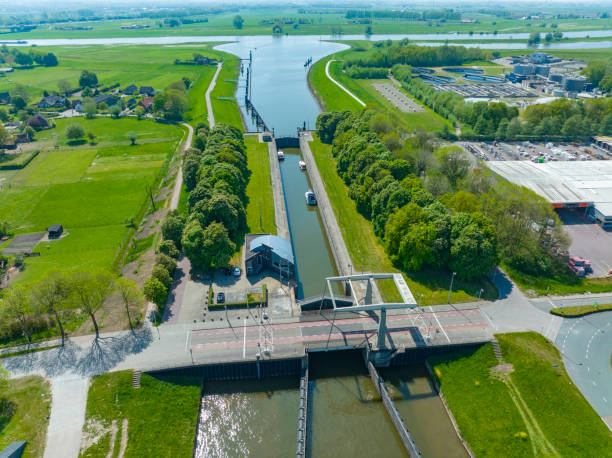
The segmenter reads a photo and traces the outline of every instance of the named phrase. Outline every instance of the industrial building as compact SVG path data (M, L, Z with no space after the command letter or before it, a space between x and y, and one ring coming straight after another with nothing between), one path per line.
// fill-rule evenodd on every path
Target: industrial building
M549 201L554 208L584 208L585 214L594 217L603 227L612 228L612 161L556 162L534 163L530 161L491 161L487 163L491 170L511 182L528 188Z
M585 89L586 81L586 77L582 76L575 75L569 74L565 74L562 78L561 85L563 89L569 92L581 92Z
M295 271L295 264L292 247L290 242L280 237L269 234L247 234L245 241L244 260L245 258L245 267L247 275L253 275L258 273L266 267L280 274L285 278L293 278Z

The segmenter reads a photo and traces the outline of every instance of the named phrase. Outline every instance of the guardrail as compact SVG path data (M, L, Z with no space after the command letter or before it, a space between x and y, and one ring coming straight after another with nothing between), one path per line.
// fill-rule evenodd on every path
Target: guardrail
M367 361L367 368L371 378L381 397L383 403L395 427L398 432L407 451L412 458L416 458L422 456L418 448L406 426L395 406L382 379L371 361Z
M304 359L304 367L302 376L300 380L300 392L298 412L298 421L297 444L296 458L306 458L306 453L308 437L308 415L309 409L308 402L309 404L308 395L309 378L308 359L308 354Z

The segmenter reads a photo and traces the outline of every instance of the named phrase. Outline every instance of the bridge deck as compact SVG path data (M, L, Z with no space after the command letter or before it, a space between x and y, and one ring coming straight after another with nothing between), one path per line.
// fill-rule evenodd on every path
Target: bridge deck
M266 341L271 344L270 358L283 358L304 356L306 350L319 350L329 348L354 347L376 346L378 323L378 316L374 313L359 315L339 312L337 319L332 323L331 315L326 319L321 319L322 315L314 314L311 320L279 323L269 325L272 337ZM387 316L386 344L388 348L405 349L482 342L489 341L493 332L479 309L458 310L449 307L444 310L422 313L401 311ZM195 363L201 362L254 360L257 354L262 352L265 345L260 328L256 325L248 325L247 320L234 322L232 327L191 331L190 348Z

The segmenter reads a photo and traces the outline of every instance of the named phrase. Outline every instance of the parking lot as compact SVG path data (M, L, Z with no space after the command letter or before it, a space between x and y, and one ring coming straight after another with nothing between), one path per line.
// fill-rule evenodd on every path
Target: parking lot
M435 90L439 92L446 91L451 91L468 98L474 97L481 98L516 98L535 97L536 95L520 86L511 83L481 84L459 84L431 83Z
M506 161L529 160L533 162L566 161L575 161L608 160L612 159L612 153L602 149L593 143L581 145L576 143L537 143L525 141L526 142L464 142L463 145L468 151L478 158L487 161Z
M569 250L570 256L579 256L590 260L593 268L593 273L587 276L595 278L605 277L610 269L612 269L612 231L606 231L599 225L587 220L583 215L584 210L574 210L565 209L557 211L564 225L564 229L570 236L572 240Z

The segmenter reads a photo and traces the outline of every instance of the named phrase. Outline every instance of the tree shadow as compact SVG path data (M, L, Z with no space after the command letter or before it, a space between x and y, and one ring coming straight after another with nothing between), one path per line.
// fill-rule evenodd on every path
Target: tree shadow
M151 329L147 326L131 332L123 333L117 336L94 339L90 346L86 348L82 348L72 341L68 340L64 346L41 352L26 354L8 358L3 361L3 367L12 373L26 374L34 372L42 373L49 378L71 372L86 376L95 375L109 371L128 356L139 353L149 346L153 340Z

